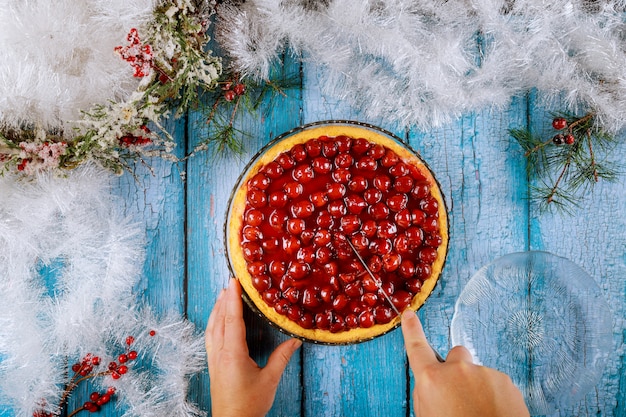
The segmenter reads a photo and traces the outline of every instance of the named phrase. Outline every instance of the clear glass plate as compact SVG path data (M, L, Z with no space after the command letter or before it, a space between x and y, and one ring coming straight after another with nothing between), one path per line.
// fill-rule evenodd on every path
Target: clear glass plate
M522 392L532 415L548 414L574 403L598 383L612 347L612 315L600 289L590 275L569 260L545 252L531 251L506 255L483 267L470 279L457 301L451 327L453 345L462 345L469 349L477 363L499 370L509 375Z

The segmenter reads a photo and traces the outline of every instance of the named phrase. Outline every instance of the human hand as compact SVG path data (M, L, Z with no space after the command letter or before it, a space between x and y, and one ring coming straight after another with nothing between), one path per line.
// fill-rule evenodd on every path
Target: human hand
M458 346L451 349L444 363L438 362L426 338L419 319L413 311L406 309L402 316L402 332L404 337L409 363L415 378L415 386L413 392L413 406L416 417L454 417L458 416L467 417L479 416L484 417L528 417L529 413L521 393L507 375L493 369L473 364L471 355L465 347Z
M228 288L222 291L209 318L205 335L205 344L207 353L210 382L210 389L213 417L264 417L271 408L281 376L293 353L301 346L302 342L296 339L287 340L278 346L270 356L265 367L261 369L250 356L247 344L240 285L238 281L231 279Z

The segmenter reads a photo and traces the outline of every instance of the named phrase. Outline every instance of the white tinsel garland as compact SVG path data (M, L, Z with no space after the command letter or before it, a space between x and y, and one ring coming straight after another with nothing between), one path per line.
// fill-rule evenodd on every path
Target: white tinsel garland
M47 0L24 1L14 0L0 0L0 7L0 85L0 122L16 127L26 122L35 122L46 128L67 128L71 126L69 122L81 119L80 110L88 110L95 104L124 97L136 89L137 85L128 66L114 51L115 46L120 45L131 27L136 27L151 18L155 0L141 0L135 1L113 0L102 1L90 0L77 1Z
M233 59L233 69L249 76L266 78L271 63L287 45L325 70L322 84L327 93L352 102L363 109L366 115L425 127L445 123L453 117L489 106L502 107L513 97L536 87L548 101L564 98L569 111L592 110L607 131L618 131L626 124L626 43L623 38L625 2L621 1L594 2L565 0L546 2L542 0L473 0L469 1L411 0L329 0L325 2L252 0L237 7L225 7L217 14L221 17L219 41Z
M132 290L138 280L143 262L143 236L137 225L131 223L117 212L109 192L108 176L98 168L87 167L74 170L67 178L56 178L50 174L42 174L30 181L18 180L9 175L0 179L0 297L4 301L0 308L0 404L10 404L18 416L32 416L37 409L56 413L66 382L67 360L77 362L88 354L114 359L124 351L126 337L135 337L132 347L139 353L136 365L130 366L128 373L116 380L110 375L92 379L96 385L117 387L118 403L127 409L127 416L189 416L201 413L186 400L188 377L204 367L203 341L194 331L193 325L176 316L158 319L145 307L138 306Z

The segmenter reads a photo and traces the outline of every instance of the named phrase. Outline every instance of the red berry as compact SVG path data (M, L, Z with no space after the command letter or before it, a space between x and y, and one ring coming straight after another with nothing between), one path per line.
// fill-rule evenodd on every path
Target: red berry
M322 143L322 154L328 158L330 158L336 155L338 150L337 144L333 141L326 141Z
M293 235L297 235L301 234L304 229L306 225L305 221L302 219L296 218L292 218L287 221L287 231Z
M553 128L557 130L561 130L566 128L568 124L566 119L561 117L558 117L553 119L552 124Z
M291 150L290 153L293 158L296 162L302 162L307 158L308 154L304 145L300 144L296 144Z
M267 189L271 182L269 178L265 175L261 173L259 173L250 179L248 183L251 188L257 188L261 190L263 190Z
M125 354L120 354L118 358L119 363L126 363L128 360L128 356Z
M276 288L271 288L264 292L263 291L262 299L270 306L274 306L280 299L280 291Z
M384 203L380 202L373 205L368 208L368 213L376 220L381 220L387 217L389 213L389 207L387 207Z
M352 191L356 193L361 193L367 189L368 183L367 179L365 177L361 176L354 176L348 184L348 188Z
M402 260L401 256L396 253L387 253L383 255L382 254L383 269L388 272L392 272L398 269L400 265Z
M322 207L328 202L328 198L325 192L321 191L320 191L312 193L309 197L309 200L313 203L315 207Z
M94 402L95 402L100 398L100 394L97 392L92 392L90 395L90 400Z
M246 89L245 85L241 83L239 83L235 85L234 84L233 91L235 94L240 96L244 94Z
M245 225L242 231L242 235L246 241L255 241L259 240L263 238L263 235L259 227L247 225Z
M133 351L135 350L128 352L128 356L129 360L136 360L138 356L138 355L137 351Z
M285 152L281 154L276 158L276 162L284 169L289 169L294 167L295 166L295 162L291 155L289 153Z
M311 181L315 176L313 168L309 165L303 165L299 165L294 168L292 172L292 178L300 183L307 183Z
M368 328L373 326L375 323L375 319L374 315L371 311L367 310L365 310L360 314L358 318L360 326L364 328Z
M100 364L100 358L98 356L94 356L91 360L92 365L97 366Z
M331 162L327 158L321 157L316 157L312 162L312 167L313 171L319 174L325 174L330 172L332 168L332 166Z
M255 262L248 263L247 268L248 272L254 277L260 276L261 275L265 273L266 268L266 264L263 262L259 261L255 261Z
M407 205L409 200L407 195L403 193L398 193L393 195L387 199L387 205L389 209L395 212L399 212L401 210L405 209Z
M103 395L96 401L96 405L101 406L109 402L111 397L108 393Z
M366 154L376 160L380 159L384 156L386 152L386 148L382 145L378 144L375 144Z
M321 153L322 151L322 147L320 143L317 139L312 139L305 143L305 148L307 152L307 154L310 158L314 158L318 157Z
M263 274L264 275L257 275L253 276L252 281L253 286L258 290L256 291L262 292L270 288L271 284L271 280L268 276ZM130 355L129 358L130 360Z
M571 145L575 142L575 138L574 135L570 134L566 134L568 135L565 135L565 143L569 145Z
M286 183L283 188L285 192L290 199L294 199L301 195L302 194L304 190L304 186L300 183L293 181Z
M78 373L81 369L81 364L77 363L74 363L71 368L73 372Z
M338 168L349 168L352 164L353 163L353 159L351 155L346 153L339 153L335 158L335 166Z
M347 209L343 201L339 200L335 200L335 201L330 202L328 206L328 213L332 216L336 218L339 218L345 215L347 211Z
M418 254L419 259L423 262L427 264L432 264L435 260L437 257L437 249L433 248L425 247L420 250Z
M128 367L125 365L121 365L117 370L117 372L121 375L126 374L128 371Z
M391 186L391 180L389 176L381 174L374 176L373 183L374 187L383 192L388 190Z
M111 373L111 377L116 380L120 378L121 375L118 373L114 371Z
M246 212L245 217L245 222L250 225L254 226L258 226L262 223L264 219L264 214L260 211L255 209L251 209Z
M328 330L330 327L332 320L333 313L330 311L326 311L328 312L321 313L317 313L315 316L315 323L317 328L323 330Z
M309 201L305 200L301 200L291 206L291 213L293 217L300 218L305 218L311 216L314 212L315 208L313 204Z
M117 369L117 365L118 366L116 362L110 362L108 366L108 369L113 371L113 370Z
M224 92L224 99L229 102L234 100L236 95L236 93L232 90L228 90Z
M261 208L267 205L267 197L264 191L257 189L250 189L247 195L247 199L250 205L255 208Z
M344 215L340 220L341 229L346 235L350 235L359 230L361 225L361 221L359 217L355 214Z
M398 163L399 161L399 156L394 152L390 150L387 150L385 154L382 158L380 164L384 167L388 168Z
M394 313L391 308L390 308L386 306L377 306L374 310L374 317L376 321L376 323L380 324L384 324L388 323L393 319L394 315Z
M381 201L383 196L382 192L380 190L373 188L371 188L366 190L363 194L363 197L366 202L371 205L377 203Z
M344 184L349 182L351 178L352 175L350 170L348 169L337 169L333 171L331 175L334 181L338 183Z

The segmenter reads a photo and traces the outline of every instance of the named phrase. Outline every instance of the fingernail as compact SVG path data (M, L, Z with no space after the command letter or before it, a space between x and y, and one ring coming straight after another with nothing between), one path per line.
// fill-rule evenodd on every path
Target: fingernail
M402 312L402 319L407 319L407 318L416 316L416 313L412 310L408 308Z

